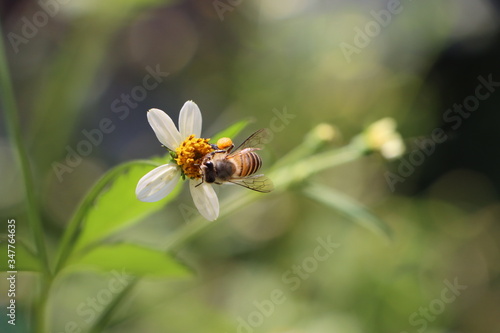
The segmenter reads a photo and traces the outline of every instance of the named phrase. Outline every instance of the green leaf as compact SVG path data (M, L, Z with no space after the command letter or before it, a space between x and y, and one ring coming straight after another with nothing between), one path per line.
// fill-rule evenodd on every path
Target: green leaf
M235 123L227 128L212 136L211 141L212 143L216 143L218 139L225 137L232 138L236 137L241 131L247 127L250 122L250 120L249 119L245 119Z
M81 249L92 243L97 242L126 227L138 222L145 217L159 210L168 202L177 196L181 188L181 181L178 185L167 197L157 202L143 202L138 200L135 194L135 189L140 178L155 167L148 165L133 165L124 172L118 174L112 181L108 189L98 197L93 206L89 208L77 245L77 249Z
M137 183L141 177L162 163L165 163L165 159L158 159L157 162L151 161L132 161L117 166L109 171L97 182L83 199L71 220L65 232L60 246L59 246L56 263L56 272L64 267L66 260L77 250L96 244L117 231L138 222L143 218L153 213L177 196L181 186L176 187L166 198L154 203L141 202L135 197L135 190Z
M336 210L360 225L390 239L392 236L392 230L385 222L374 215L364 206L353 199L337 191L325 186L318 184L311 184L306 186L303 190L308 197Z
M90 267L108 272L113 270L124 271L128 274L140 276L184 277L191 275L191 271L171 257L168 253L145 247L133 244L121 243L122 244L105 245L95 248L79 258L74 258L71 264L75 264Z
M8 242L9 237L6 234L0 235L0 252L5 259L0 260L0 271L40 271L40 260L20 239L16 239L16 241L13 245ZM12 259L16 260L15 261L15 267L13 268L8 266L9 262L7 261ZM12 252L8 252L9 249L14 252L15 255L12 258L7 256L14 254ZM12 245L15 247L8 247L8 245Z

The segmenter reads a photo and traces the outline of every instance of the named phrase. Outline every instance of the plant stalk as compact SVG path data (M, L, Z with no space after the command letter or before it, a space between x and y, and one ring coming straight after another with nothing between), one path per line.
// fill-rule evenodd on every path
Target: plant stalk
M36 252L40 261L41 274L39 287L41 291L35 296L35 308L33 311L35 331L42 333L46 331L46 326L45 317L46 301L52 275L49 264L41 219L39 213L39 206L38 195L35 187L35 183L28 155L22 138L19 117L19 113L13 90L11 78L8 67L4 44L0 40L0 102L4 112L6 128L9 139L13 147L15 157L21 170L25 194L26 198L25 203L29 228L32 232L33 237L35 244ZM0 35L4 36L2 29L0 23Z

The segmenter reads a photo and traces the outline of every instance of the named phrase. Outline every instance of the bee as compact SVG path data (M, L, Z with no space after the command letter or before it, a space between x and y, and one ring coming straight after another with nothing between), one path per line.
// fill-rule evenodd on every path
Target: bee
M259 170L262 165L262 161L259 155L255 151L260 150L259 146L263 144L269 136L269 132L265 128L257 131L249 137L238 147L233 151L234 145L230 139L226 138L220 139L214 147L217 149L209 153L203 158L200 167L202 175L202 182L221 184L229 182L235 184L260 192L266 193L273 190L274 186L271 180L262 174L254 174Z

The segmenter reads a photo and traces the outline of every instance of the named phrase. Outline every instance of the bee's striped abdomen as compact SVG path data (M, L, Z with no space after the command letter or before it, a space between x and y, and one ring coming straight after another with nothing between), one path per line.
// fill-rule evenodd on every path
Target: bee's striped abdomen
M247 152L249 153L240 154L233 157L239 169L235 175L235 176L240 177L246 177L253 174L258 171L262 164L262 161L258 154L253 152Z

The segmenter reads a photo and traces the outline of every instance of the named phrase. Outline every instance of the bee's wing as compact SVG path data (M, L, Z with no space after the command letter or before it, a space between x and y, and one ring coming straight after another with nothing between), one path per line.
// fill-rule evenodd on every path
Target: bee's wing
M230 155L232 155L246 148L255 148L256 150L264 148L264 144L267 144L270 140L271 135L270 131L266 128L258 130L254 133L243 142L243 143L230 153Z
M242 178L233 178L229 180L229 182L245 187L252 190L264 193L270 192L274 189L274 185L272 181L267 177L261 174Z

